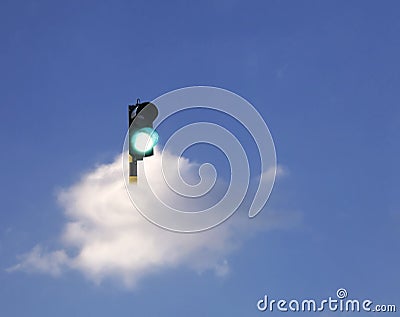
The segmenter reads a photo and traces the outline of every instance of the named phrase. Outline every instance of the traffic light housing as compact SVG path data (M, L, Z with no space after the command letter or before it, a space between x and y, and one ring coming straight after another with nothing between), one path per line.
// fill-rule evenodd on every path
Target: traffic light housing
M158 109L153 103L147 102L140 103L138 98L136 105L128 105L129 129L129 178L130 182L135 182L137 179L137 161L143 160L144 157L151 156L153 155L153 149L158 141L158 134L153 128L153 123L158 115Z

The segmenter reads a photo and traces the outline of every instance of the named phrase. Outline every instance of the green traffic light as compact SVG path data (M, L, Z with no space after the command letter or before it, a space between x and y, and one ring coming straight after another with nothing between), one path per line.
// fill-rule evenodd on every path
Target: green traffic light
M131 141L131 145L135 152L139 153L144 155L149 153L154 147L158 142L159 136L157 132L154 129L147 127L138 130L133 134L130 141Z

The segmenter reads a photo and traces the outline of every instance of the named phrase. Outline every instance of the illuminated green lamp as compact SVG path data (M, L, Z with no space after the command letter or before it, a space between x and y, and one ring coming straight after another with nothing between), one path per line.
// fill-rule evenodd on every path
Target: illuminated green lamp
M130 143L131 141L131 146L135 152L141 155L145 155L150 153L158 142L159 136L157 132L153 129L149 127L144 127L134 132L134 133L131 138Z

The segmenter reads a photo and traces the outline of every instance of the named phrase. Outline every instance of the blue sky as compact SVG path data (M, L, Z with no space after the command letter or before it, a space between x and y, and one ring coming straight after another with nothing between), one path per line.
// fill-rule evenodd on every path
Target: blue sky
M161 316L258 316L255 304L264 294L283 298L325 297L333 295L339 287L344 287L355 297L399 305L399 276L400 201L399 197L400 77L400 34L399 4L395 1L203 1L199 2L171 1L2 1L0 5L0 102L2 165L2 181L0 223L0 310L1 316ZM250 101L265 118L274 138L279 163L287 170L286 176L279 179L264 213L275 210L285 216L300 215L301 220L283 230L261 231L242 239L240 248L229 254L230 274L221 278L209 271L199 274L184 266L161 269L146 277L132 290L109 281L96 285L80 272L70 270L57 277L40 274L4 271L18 262L18 255L26 253L39 243L55 250L67 218L57 200L57 192L79 181L82 174L102 163L110 163L121 150L126 130L126 106L137 99L150 100L171 90L192 85L209 85L229 89Z

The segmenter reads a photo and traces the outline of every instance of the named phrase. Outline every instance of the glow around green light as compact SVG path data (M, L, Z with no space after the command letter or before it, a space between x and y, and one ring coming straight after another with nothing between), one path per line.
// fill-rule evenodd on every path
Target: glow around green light
M142 154L146 154L151 151L158 142L159 136L157 132L151 128L147 127L145 128L140 129L133 134L131 140L131 145L135 151Z

